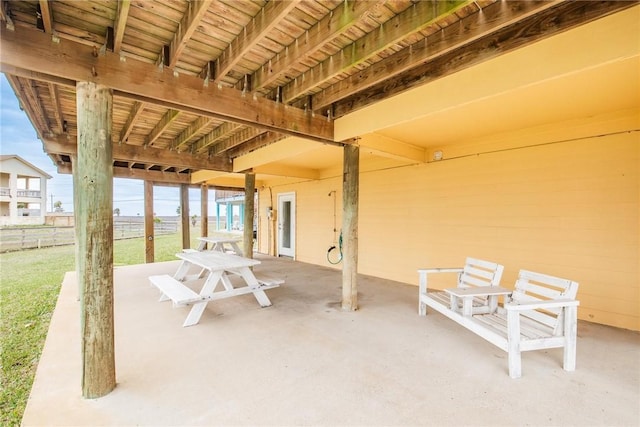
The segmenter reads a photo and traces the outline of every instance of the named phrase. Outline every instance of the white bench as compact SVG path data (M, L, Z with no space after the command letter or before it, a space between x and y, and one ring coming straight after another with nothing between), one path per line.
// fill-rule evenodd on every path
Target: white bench
M439 311L445 309L462 310L462 300L452 299L449 293L442 291L429 291L428 286L428 275L436 273L458 273L458 278L456 287L462 289L468 289L491 286L498 287L504 270L504 266L493 262L468 257L463 268L441 268L419 269L419 315L426 315L426 307L429 306ZM497 305L497 298L489 297L485 294L474 297L470 302L472 305L471 310L473 314L494 312ZM451 307L452 301L458 307Z
M166 274L164 275L155 275L149 277L150 282L159 289L162 293L159 301L164 301L168 299L172 299L174 307L178 306L187 305L198 301L202 301L204 298L181 282L173 278L172 276Z
M284 279L276 278L266 274L262 273L254 273L255 276L259 284L265 287L267 286L270 287L276 287L280 285L285 283Z
M563 367L566 371L574 371L576 366L577 308L579 304L576 298L578 287L577 282L525 270L521 270L511 296L507 297L503 307L497 307L494 312L465 315L460 311L438 305L432 305L433 308L508 353L509 374L511 378L521 378L521 352L535 350L553 348L564 348Z

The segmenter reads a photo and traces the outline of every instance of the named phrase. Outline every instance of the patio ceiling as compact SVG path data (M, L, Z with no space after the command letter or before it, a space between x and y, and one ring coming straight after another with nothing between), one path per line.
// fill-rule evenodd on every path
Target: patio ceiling
M335 159L339 165L342 150L335 149L354 140L337 141L334 132L335 120L384 99L415 88L539 40L631 6L638 2L460 0L456 1L350 1L346 0L304 1L221 0L69 1L2 1L0 65L60 173L69 173L77 137L75 87L77 81L94 81L114 88L112 140L115 176L169 183L218 182L212 178L250 170L259 175L314 178ZM416 135L425 135L424 128L444 132L461 119L450 114L446 120L436 115L387 130L383 136L391 141L391 154L408 157L406 145L420 145ZM279 164L264 162L278 150ZM313 151L318 147L327 147L322 154ZM476 119L477 127L489 122Z

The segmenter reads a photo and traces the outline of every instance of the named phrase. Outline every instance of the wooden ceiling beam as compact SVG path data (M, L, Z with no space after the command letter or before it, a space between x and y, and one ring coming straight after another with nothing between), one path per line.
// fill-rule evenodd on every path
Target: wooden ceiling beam
M19 78L13 75L8 75L7 73L6 77L8 82L16 94L16 95L20 101L20 108L25 111L30 120L34 125L35 130L39 137L43 136L44 130L44 126L41 121L43 119L37 115L33 109L28 98L27 98Z
M192 0L188 2L188 8L181 21L170 45L170 58L168 66L171 68L175 67L182 53L188 42L197 28L201 20L206 13L211 2L210 0Z
M192 151L196 153L201 153L208 147L214 144L218 141L222 139L236 130L241 126L233 123L223 123L223 124L214 129L209 133L194 143L192 147Z
M211 122L211 119L207 117L200 117L193 122L184 130L171 142L170 147L179 151L184 151L183 148L194 135L199 132Z
M265 129L322 142L333 142L333 120L257 96L243 96L242 91L213 85L204 88L203 81L196 76L181 75L175 76L171 70L128 58L122 62L119 55L107 51L103 54L98 54L95 48L64 39L54 44L50 38L38 31L21 28L11 31L1 28L2 48L0 52L0 66L6 65L78 81L89 81L99 83L126 94L132 95L169 108Z
M4 21L8 30L13 31L15 30L15 26L11 18L10 13L10 9L8 0L0 0L0 20Z
M262 133L262 131L255 128L247 127L235 133L228 138L222 141L215 144L208 152L212 155L217 155L222 153L234 147L238 146Z
M246 142L240 146L235 147L231 149L227 150L226 154L231 158L235 158L249 153L279 141L285 138L287 136L274 132L265 132L258 135L252 139Z
M388 97L491 59L497 56L609 14L638 4L638 2L611 1L528 1L498 2L486 7L481 14L474 14L443 30L442 34L435 34L425 40L398 52L312 97L314 108L321 109L333 104L335 117L340 117L352 111Z
M217 68L214 83L218 84L246 54L258 44L271 30L277 26L284 17L296 7L300 0L283 0L281 1L269 1L248 24L238 36L234 39L220 56L217 62Z
M312 55L325 45L331 42L360 21L363 17L367 16L367 12L380 5L381 1L377 2L366 0L346 0L319 21L287 47L281 53L254 72L251 79L255 90L270 85L283 76L289 70L291 66Z
M119 54L121 50L125 30L129 12L131 0L119 0L117 3L117 9L116 16L114 24L114 44L113 53Z
M144 109L145 105L141 102L135 101L133 106L125 123L120 133L119 140L120 143L126 143L129 136L137 119L140 115Z
M416 2L404 11L385 22L377 29L365 35L302 74L283 87L282 94L282 100L286 103L293 101L302 96L307 95L309 91L353 67L376 55L409 36L423 30L434 23L440 17L454 13L458 9L474 1L471 0L457 0L450 2L432 0Z
M191 184L191 174L187 173L165 172L152 170L138 169L133 169L122 167L113 166L113 177L118 178L137 179L151 181L155 183L172 184ZM72 174L72 164L67 162L61 164L57 163L57 172L60 174Z
M51 101L53 113L56 120L56 124L58 128L58 135L66 132L64 121L61 108L59 95L57 86L49 82L48 85Z
M52 134L51 127L41 103L33 82L33 81L13 76L7 76L14 90L22 102L22 106L29 116L36 127L37 132L40 136Z
M203 169L232 172L232 164L230 159L225 156L216 156L212 157L200 156L194 156L188 153L178 153L174 151L150 147L135 146L127 144L113 144L113 159L119 161L140 163L150 165L149 167L156 165L169 165L178 168ZM45 143L45 150L50 154L57 154L76 155L77 147L75 141L70 141L65 137L55 137L51 138L42 138Z
M52 13L50 0L39 0L38 5L38 12L40 15L39 17L42 21L43 29L45 33L49 34L53 34L53 17Z
M169 126L172 122L176 120L180 114L180 111L171 109L169 109L155 126L151 132L145 139L145 147L152 146L154 143Z

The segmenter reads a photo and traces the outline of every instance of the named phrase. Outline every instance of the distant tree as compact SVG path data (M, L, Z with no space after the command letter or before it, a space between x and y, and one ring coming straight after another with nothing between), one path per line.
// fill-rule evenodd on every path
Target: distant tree
M119 218L120 214L120 210L119 208L115 208L114 211L114 215L118 216Z
M195 213L191 218L192 226L195 226L197 221L197 216Z
M179 215L181 214L181 206L178 206L176 210L176 214Z
M54 211L57 212L63 212L64 210L62 206L62 202L58 200L54 204Z

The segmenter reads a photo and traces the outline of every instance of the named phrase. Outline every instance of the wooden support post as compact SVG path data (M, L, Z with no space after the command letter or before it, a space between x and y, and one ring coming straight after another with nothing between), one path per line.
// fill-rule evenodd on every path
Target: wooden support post
M358 210L359 188L359 146L352 144L346 144L344 148L343 175L343 260L342 283L342 309L350 311L357 310L358 306L357 299L357 272L358 250Z
M111 392L116 385L115 374L113 296L113 198L112 119L113 95L111 89L99 84L79 81L76 86L77 118L77 166L74 171L75 211L78 249L77 258L77 273L81 291L81 341L83 369L82 374L82 393L85 398L98 398Z
M255 173L245 173L245 203L244 212L243 245L243 254L245 258L253 258L253 237L254 213Z
M154 246L155 248L154 239L155 239L154 232L154 220L153 187L153 182L146 180L144 182L144 218L145 240L145 263L154 263Z
M181 215L182 237L182 248L186 249L190 248L190 233L189 210L189 200L188 185L182 184L180 188L180 197Z
M201 187L201 237L208 237L208 187L205 183Z

